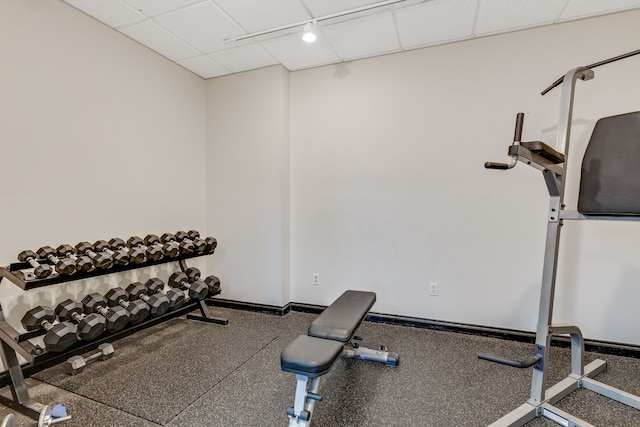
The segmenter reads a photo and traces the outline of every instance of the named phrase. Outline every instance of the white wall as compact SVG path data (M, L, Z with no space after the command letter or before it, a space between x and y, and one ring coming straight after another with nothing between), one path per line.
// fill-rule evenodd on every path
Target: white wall
M640 12L636 11L292 73L291 78L291 300L327 305L345 289L371 289L379 295L374 311L434 319L535 331L549 195L539 172L522 165L508 173L483 169L485 160L507 161L506 150L511 141L516 112L526 112L524 139L555 142L559 90L542 98L538 93L568 69L637 49L640 32ZM566 224L560 267L555 321L579 324L588 338L640 344L640 312L636 306L640 298L639 224L630 223ZM568 194L576 193L581 154L597 118L640 109L640 57L595 69L596 80L578 83L572 156L576 162L569 167ZM428 283L438 282L439 297L428 296ZM312 273L320 273L321 286L312 286ZM570 196L568 209L575 209L576 196Z
M216 254L208 259L208 265L222 280L224 298L280 306L289 303L289 71L279 66L208 80L207 85L208 144L207 149L207 215L208 229L218 238L219 244Z
M554 141L558 91L540 98L539 91L569 68L637 49L639 11L632 12L292 73L278 66L205 81L57 0L0 1L0 94L0 190L5 197L2 209L0 257L7 266L20 250L50 244L195 228L217 237L221 245L215 255L196 263L223 278L225 298L277 305L292 301L327 304L347 288L375 290L378 294L377 312L530 330L535 328L548 196L539 173L521 166L507 173L483 170L484 160L505 160L516 111L526 112L525 139ZM556 320L580 324L588 338L640 344L637 278L640 272L637 243L640 231L633 223L566 224L560 270ZM596 118L639 109L638 57L597 69L595 81L578 83L572 156L579 158ZM25 310L38 303L54 304L66 298L167 271L150 269L25 292L4 280L0 285L1 306L15 327ZM568 190L576 192L578 164L572 165ZM428 297L428 282L439 283L440 296ZM312 273L320 273L320 286L312 286ZM575 196L569 196L569 208L575 208Z
M0 231L0 266L16 262L16 256L23 249L35 250L41 246L141 235L193 228L206 232L205 178L206 106L205 81L58 0L1 0L0 5L0 51L3 57L0 72L0 193L3 197ZM109 287L158 274L165 279L169 272L178 268L177 264L151 268L24 292L7 280L0 282L0 298L3 311L13 326L20 329L20 319L26 310L38 304L54 305L66 298L80 298L92 291L105 292Z

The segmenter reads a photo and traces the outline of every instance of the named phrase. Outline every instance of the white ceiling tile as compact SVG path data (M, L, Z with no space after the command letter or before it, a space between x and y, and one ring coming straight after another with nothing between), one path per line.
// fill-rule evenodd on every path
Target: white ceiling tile
M267 1L245 0L214 0L219 6L223 10L249 33L282 26L307 20L311 18L309 14L299 0L271 0Z
M581 18L611 12L635 8L640 8L640 0L607 0L606 2L601 0L570 0L567 6L561 15L559 20L562 21Z
M295 70L328 64L340 61L326 41L320 35L314 43L307 43L302 40L302 32L294 34L262 43L262 46L284 65L288 70Z
M189 43L197 49L204 53L212 52L224 48L223 40L229 38L244 34L244 31L229 19L217 6L210 2L205 2L156 17L154 20L171 32Z
M409 48L458 40L472 37L478 0L435 0L429 2L398 9L395 11L399 37L403 48Z
M202 0L123 0L137 10L146 16L149 17L164 13L196 3L204 1Z
M74 7L206 78L282 63L288 69L295 70L415 48L461 40L476 36L502 33L575 19L640 8L640 0L406 0L360 12L319 22L319 38L313 45L301 41L302 26L261 37L260 44L251 40L224 44L225 40L256 32L377 4L381 0L61 0Z
M338 0L340 1L332 0L302 0L307 6L312 13L314 17L319 17L353 9L377 3L383 0Z
M120 29L121 32L157 52L174 61L198 55L198 51L173 35L154 22L149 20L129 26Z
M206 79L220 76L230 74L230 71L220 65L213 60L204 55L199 56L179 61L177 63Z
M119 0L113 1L77 0L63 0L67 3L71 5L111 27L116 28L144 20L146 17L135 9Z
M391 11L383 14L379 14L322 27L322 32L341 58L347 60L386 53L400 50L400 45L396 33L396 31Z
M557 18L566 4L566 0L481 0L476 29L476 35L483 35L514 30L553 23Z
M249 44L249 45L231 48L209 54L208 56L226 68L233 72L238 72L255 69L277 64L277 61L259 45L255 44Z

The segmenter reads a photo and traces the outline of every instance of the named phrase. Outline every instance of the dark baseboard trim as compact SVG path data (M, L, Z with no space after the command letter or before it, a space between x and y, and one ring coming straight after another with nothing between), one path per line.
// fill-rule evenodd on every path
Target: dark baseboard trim
M503 328L498 328L452 322L440 321L429 319L405 316L376 313L368 313L365 320L372 322L458 333L462 333L474 335L534 344L535 340L535 332ZM319 314L327 307L325 306L292 302L282 307L219 299L214 299L215 305L224 307L244 310L257 311L270 314L285 315L290 311ZM611 342L585 339L585 351L636 358L640 359L640 346ZM552 338L552 345L560 347L570 347L570 338L562 336Z
M503 328L498 328L451 322L447 322L428 319L376 313L371 313L366 317L366 321L404 326L475 335L528 343L532 344L535 343L535 333L530 331L526 331ZM636 358L640 358L640 346L612 342L584 339L585 351ZM569 337L561 336L554 336L551 341L551 345L561 347L570 347L570 341Z
M314 314L319 314L327 307L325 306L317 305L292 302L288 305L291 307L291 311L293 311Z
M241 310L258 312L282 316L286 314L290 311L290 304L283 306L278 306L262 304L231 300L212 298L206 300L207 305Z

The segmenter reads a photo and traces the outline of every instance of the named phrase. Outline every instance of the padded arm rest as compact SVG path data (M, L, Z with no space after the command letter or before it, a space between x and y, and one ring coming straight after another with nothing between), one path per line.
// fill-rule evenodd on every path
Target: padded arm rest
M531 141L529 142L520 142L521 146L538 155L555 164L560 164L565 162L565 158L564 154L557 151L551 147L544 143L539 141ZM512 150L513 145L509 149L509 155L518 154Z
M342 294L339 298L322 312L311 324L308 330L309 336L334 340L342 342L348 342L352 337L355 332L376 300L376 294L371 292L348 290Z

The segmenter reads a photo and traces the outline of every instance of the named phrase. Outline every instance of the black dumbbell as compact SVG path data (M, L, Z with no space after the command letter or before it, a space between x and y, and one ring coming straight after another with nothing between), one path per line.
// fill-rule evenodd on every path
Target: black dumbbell
M209 245L202 237L201 239L200 233L196 230L188 230L187 234L194 244L194 247L195 245L197 251L201 253L206 253L209 249Z
M40 264L37 260L37 255L33 251L29 250L24 250L18 254L18 260L22 262L28 262L34 269L34 275L38 278L45 278L52 274L52 268L47 264Z
M58 258L55 249L49 246L44 246L39 248L36 252L40 258L48 259L55 267L58 274L62 275L66 275L73 274L76 270L76 265L74 261L66 257L62 258Z
M160 237L154 234L148 234L144 239L144 244L150 247L155 247L160 249L164 254L166 256L170 258L174 258L180 255L180 248L176 242L167 243L163 244L160 241Z
M164 253L161 247L157 247L153 245L147 244L138 236L133 236L128 239L127 244L128 248L138 248L144 251L147 259L154 261L157 261L163 258L165 254Z
M220 293L221 288L221 284L220 279L216 276L212 275L205 278L203 282L208 286L210 294L216 294ZM201 273L199 269L195 267L190 267L185 270L186 276L190 283L192 283L201 278Z
M68 258L75 262L76 267L76 271L83 272L88 272L93 268L93 264L91 260L88 256L84 255L76 256L74 250L72 246L67 244L62 244L56 248L57 254L62 257Z
M220 293L221 291L221 282L220 280L217 276L213 275L209 275L211 276L207 276L204 280L204 283L208 286L210 294L212 295L216 295Z
M26 312L21 321L22 325L26 330L31 331L42 329L46 331L43 341L47 349L52 352L62 352L80 340L76 325L70 322L61 322L54 325L53 323L56 318L54 310L50 307L44 306L38 306Z
M123 289L119 287L110 289L105 296L109 306L114 307L119 305L123 307L128 311L130 316L129 320L132 325L138 324L145 320L149 313L149 306L144 301L140 300L128 301L128 293Z
M61 320L68 321L72 321L76 323L78 328L78 334L82 340L91 341L99 337L106 330L106 321L105 317L97 313L84 314L84 305L79 301L68 299L62 302L56 307L55 312Z
M123 239L117 238L112 238L109 242L112 249L120 250L124 250L128 251L129 258L131 263L138 264L144 263L146 260L146 256L144 251L139 247L127 248L126 244Z
M192 241L198 240L196 239L204 240L201 236L199 232L196 230L189 230L187 234ZM208 245L205 241L205 243L208 247Z
M65 372L70 375L75 375L81 372L87 364L98 360L102 361L110 359L114 353L114 349L111 343L106 343L98 346L97 352L87 356L73 356L66 361L64 365Z
M113 264L113 259L107 254L103 252L94 253L94 247L87 241L78 243L75 247L75 252L79 255L86 255L90 257L94 264L97 268L106 269L110 268Z
M191 230L187 233L193 242L194 240L194 242L198 239L202 240L206 244L206 248L203 253L213 253L217 246L217 240L213 237L207 237L203 239L200 236L199 232L195 230Z
M191 241L184 241L178 242L174 234L169 233L165 233L160 237L160 241L165 245L170 244L175 244L179 246L179 251L181 254L190 255L195 252L195 247Z
M157 278L152 278L145 282L145 286L147 287L149 294L153 294L158 293L165 296L169 301L169 310L174 310L178 309L184 305L185 301L185 297L184 292L172 288L165 292L164 293L165 283L161 279Z
M215 250L217 246L217 242L216 238L212 237L207 237L204 239L208 246L208 248L207 252L209 253L213 253Z
M153 293L151 296L147 295L149 289L139 282L134 282L127 286L126 291L128 292L130 301L141 300L145 302L149 307L149 312L152 317L157 317L167 312L169 308L169 301L167 297L159 293Z
M106 330L112 333L120 331L129 323L130 315L126 309L120 305L109 307L107 299L102 295L98 293L92 293L87 295L81 300L84 307L84 312L88 314L93 313L97 313L103 316L106 320Z
M192 283L197 280L201 279L201 273L199 269L195 267L188 267L184 272L186 275L189 282Z
M93 245L96 251L105 253L110 256L113 260L113 264L123 266L128 265L130 261L128 251L120 249L113 250L108 242L104 240L98 240Z
M189 283L188 278L186 274L182 272L175 272L171 274L168 280L168 285L173 288L183 288L187 289L189 298L199 300L205 299L209 292L209 288L206 284L199 280L194 281L193 283Z
M207 244L204 240L200 238L199 232L195 230L190 230L188 233L184 231L177 231L175 234L175 239L180 242L190 242L193 246L195 253L202 254L206 252L208 248Z

